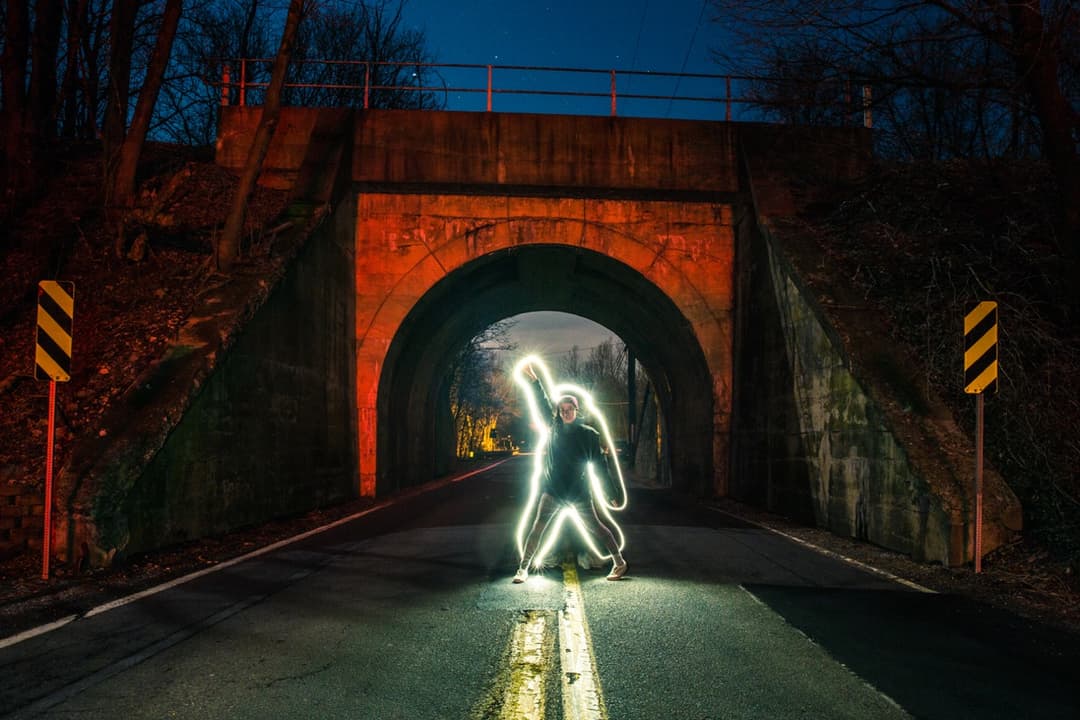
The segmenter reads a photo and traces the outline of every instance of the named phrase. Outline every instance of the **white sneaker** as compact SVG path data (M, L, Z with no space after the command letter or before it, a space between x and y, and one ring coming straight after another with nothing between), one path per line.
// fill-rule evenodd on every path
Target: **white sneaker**
M628 565L624 559L620 558L613 566L612 569L606 577L607 580L615 581L621 579L627 571Z
M512 582L518 584L525 582L527 579L529 574L527 568L519 567L514 576Z

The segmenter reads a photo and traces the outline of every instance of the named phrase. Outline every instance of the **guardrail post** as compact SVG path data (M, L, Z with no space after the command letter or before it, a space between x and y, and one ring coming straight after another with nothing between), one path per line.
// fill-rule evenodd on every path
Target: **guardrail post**
M863 116L864 128L873 129L872 104L872 100L871 87L868 85L863 85Z
M487 64L487 69L486 103L486 112L492 112L492 81L493 69L491 64Z
M247 60L245 58L240 60L239 98L239 105L242 107L246 105L246 66Z
M370 62L365 60L365 70L364 89L363 106L364 110L369 109L370 74Z
M221 105L224 106L228 106L230 99L230 73L231 69L228 63L223 64L222 76Z
M616 72L613 68L610 72L611 98L611 116L616 116Z

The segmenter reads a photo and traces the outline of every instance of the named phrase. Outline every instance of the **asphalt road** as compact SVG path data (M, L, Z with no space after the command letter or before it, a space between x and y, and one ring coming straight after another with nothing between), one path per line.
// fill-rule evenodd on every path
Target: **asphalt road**
M567 671L569 621L578 613L599 698L592 716L624 720L751 718L1080 718L1080 650L1062 638L960 598L920 592L714 510L680 507L661 491L636 490L622 519L631 571L620 583L604 580L605 570L550 569L519 586L509 582L517 561L512 529L525 494L526 458L518 458L424 497L332 529L260 556L0 649L0 717L64 718L359 718L416 720L509 717L513 692L537 704L516 717L587 717L563 710L567 692L583 687L580 673Z

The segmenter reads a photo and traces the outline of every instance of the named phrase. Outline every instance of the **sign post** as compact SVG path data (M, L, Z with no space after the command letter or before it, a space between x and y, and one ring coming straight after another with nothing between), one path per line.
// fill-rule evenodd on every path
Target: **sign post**
M56 383L70 381L74 296L74 283L67 281L39 281L35 353L35 379L49 381L49 396L44 511L42 579L49 579L54 438Z
M965 315L964 322L964 393L976 394L976 422L974 568L976 573L981 573L982 539L984 408L984 392L997 392L998 364L998 323L997 302L983 301Z

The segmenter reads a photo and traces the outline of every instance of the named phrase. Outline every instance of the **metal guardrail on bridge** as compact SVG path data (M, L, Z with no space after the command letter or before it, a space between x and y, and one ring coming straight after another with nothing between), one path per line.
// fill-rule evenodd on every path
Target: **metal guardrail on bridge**
M831 119L833 124L872 126L872 100L870 86L856 87L859 97L854 96L851 82L818 82L806 93L807 81L718 74L486 64L381 62L352 60L295 60L284 89L299 94L333 93L339 105L368 108L388 106L377 96L391 94L399 100L396 106L423 109L469 109L493 112L496 99L509 97L597 101L602 99L613 117L626 102L667 102L666 117L675 103L723 110L724 121L759 118L736 117L733 109L757 109L760 113L787 116L795 121L812 113ZM221 104L246 106L254 93L265 91L273 58L235 58L221 61ZM450 107L450 96L483 98L483 107ZM788 93L789 100L770 99L764 89L777 87L798 85L798 91ZM674 83L673 92L650 89L629 92L634 82L656 88L658 82ZM569 87L536 86L536 80L551 78ZM601 114L557 109L545 111L569 114ZM679 94L684 81L693 87L687 94ZM820 101L823 87L833 100ZM442 95L442 105L431 99ZM721 119L708 112L708 119Z

